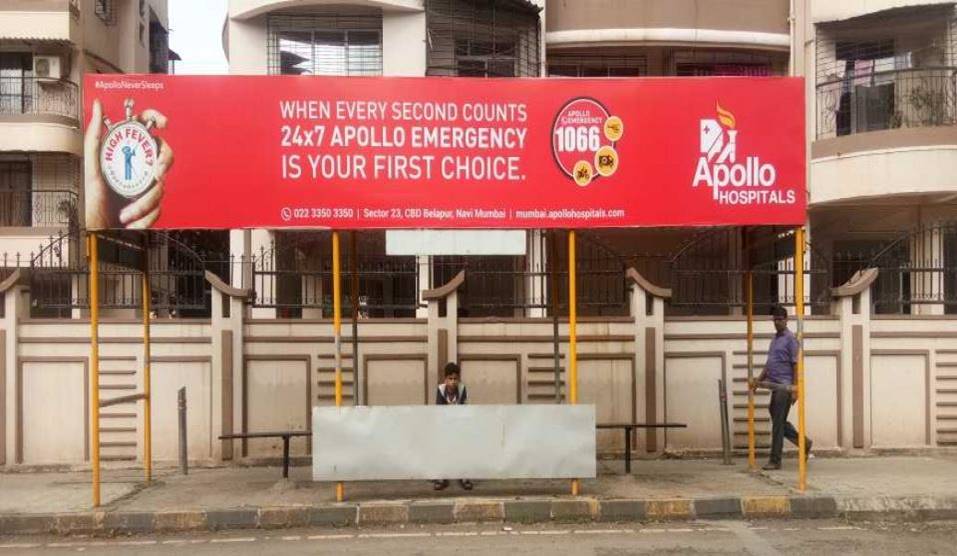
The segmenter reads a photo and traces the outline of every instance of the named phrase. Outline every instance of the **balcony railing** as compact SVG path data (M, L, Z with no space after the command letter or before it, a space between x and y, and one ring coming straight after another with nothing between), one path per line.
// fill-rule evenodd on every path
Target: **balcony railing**
M76 192L71 190L20 190L0 189L0 227L48 227L71 226L77 222L77 210L78 196Z
M65 80L55 80L33 77L0 77L0 115L16 114L55 115L78 119L78 88L75 83Z
M957 124L957 67L937 67L871 72L865 74L849 72L842 78L817 83L817 138L822 139L887 129L940 126Z

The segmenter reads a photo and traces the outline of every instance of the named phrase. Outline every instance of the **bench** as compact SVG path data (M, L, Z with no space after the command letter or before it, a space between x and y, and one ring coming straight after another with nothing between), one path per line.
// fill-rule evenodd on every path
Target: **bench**
M283 478L288 478L289 460L289 443L291 437L308 437L312 435L311 431L304 431L300 430L294 431L288 431L258 432L245 433L227 434L219 436L219 440L263 438L274 438L281 437L283 440L283 470L282 474Z
M623 429L625 436L625 472L631 474L631 432L636 429L669 428L687 428L687 424L679 423L608 423L604 424L596 424L596 429Z

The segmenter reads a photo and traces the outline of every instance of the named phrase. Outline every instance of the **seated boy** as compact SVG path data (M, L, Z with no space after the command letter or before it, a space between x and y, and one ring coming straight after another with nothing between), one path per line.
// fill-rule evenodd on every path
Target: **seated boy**
M467 400L467 391L465 386L460 380L461 371L458 365L453 362L449 362L444 369L444 382L438 386L436 394L436 405L451 405L466 404ZM445 489L449 484L449 480L433 480L433 489L438 490ZM469 479L460 479L459 482L463 489L470 490L474 487Z

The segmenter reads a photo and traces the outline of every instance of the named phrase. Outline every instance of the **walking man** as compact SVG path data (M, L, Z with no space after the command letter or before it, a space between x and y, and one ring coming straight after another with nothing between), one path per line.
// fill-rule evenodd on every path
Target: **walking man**
M799 441L798 431L787 419L791 407L799 398L796 390L797 380L796 366L799 348L796 337L787 327L788 314L784 307L777 305L772 309L773 321L776 333L769 346L767 362L756 382L750 386L755 390L760 382L772 389L769 411L772 421L772 436L769 462L762 468L765 470L781 470L783 443L784 437L797 446ZM811 454L812 441L805 436L806 457Z

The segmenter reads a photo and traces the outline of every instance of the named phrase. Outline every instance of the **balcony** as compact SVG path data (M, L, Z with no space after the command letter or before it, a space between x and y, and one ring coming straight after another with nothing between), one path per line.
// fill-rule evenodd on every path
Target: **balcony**
M299 9L320 8L336 8L344 6L355 6L379 8L385 11L410 12L421 12L424 8L424 0L232 0L229 4L229 18L239 20L248 20L268 13L275 12L291 8Z
M878 199L890 196L922 196L927 201L948 196L957 191L953 183L951 170L957 162L957 67L937 67L873 72L862 78L859 72L839 80L820 83L816 91L817 121L816 141L811 146L811 203L870 198Z
M78 156L82 153L79 125L79 98L77 84L64 80L48 80L32 77L0 77L0 152L52 152L67 153Z
M893 196L896 202L935 202L952 198L957 191L951 169L957 164L957 12L952 5L892 9L844 21L818 24L816 36L815 91L813 112L815 117L814 141L811 146L811 205L838 201L879 202Z

